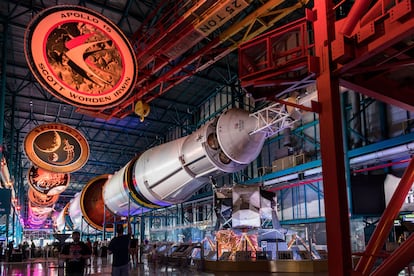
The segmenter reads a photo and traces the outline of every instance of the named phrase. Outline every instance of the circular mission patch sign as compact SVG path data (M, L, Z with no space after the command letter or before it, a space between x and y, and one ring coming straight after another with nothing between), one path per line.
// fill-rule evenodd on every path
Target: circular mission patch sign
M124 100L132 93L137 77L137 60L131 44L119 28L111 21L93 10L78 6L64 5L59 5L43 10L29 23L25 33L25 54L30 69L35 77L45 89L58 98L72 105L85 109L100 110L116 106Z
M28 182L31 187L38 192L50 196L62 193L68 187L70 178L70 173L58 173L49 171L39 168L35 166L31 166L28 173Z
M58 123L50 123L37 126L28 133L24 142L24 147L27 157L37 166L47 171L62 173L69 173L80 169L87 161L89 157L89 146L84 136L77 130L66 125Z

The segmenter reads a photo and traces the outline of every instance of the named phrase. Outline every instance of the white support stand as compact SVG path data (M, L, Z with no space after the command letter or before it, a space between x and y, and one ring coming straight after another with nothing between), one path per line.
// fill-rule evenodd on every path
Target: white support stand
M296 120L293 119L288 112L285 105L278 103L274 103L276 104L271 105L249 115L253 117L257 119L256 127L250 134L250 135L254 134L258 132L266 132L266 137L269 137L281 131L286 128L292 127Z

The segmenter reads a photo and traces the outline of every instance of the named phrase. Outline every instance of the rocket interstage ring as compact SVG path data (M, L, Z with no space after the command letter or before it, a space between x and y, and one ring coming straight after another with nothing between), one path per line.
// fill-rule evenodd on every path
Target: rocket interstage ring
M80 206L84 219L89 225L98 230L103 230L104 223L109 232L113 230L113 222L121 219L113 215L110 210L106 210L105 205L102 194L103 187L109 177L109 174L105 174L94 178L89 181L85 186L82 191L80 195Z
M123 216L134 215L144 212L149 210L145 205L142 199L133 186L132 175L131 169L137 159L135 158L126 164L127 165L122 168L113 175L109 177L103 188L102 193L104 201L106 206L112 213ZM153 204L151 208L155 208L160 207Z

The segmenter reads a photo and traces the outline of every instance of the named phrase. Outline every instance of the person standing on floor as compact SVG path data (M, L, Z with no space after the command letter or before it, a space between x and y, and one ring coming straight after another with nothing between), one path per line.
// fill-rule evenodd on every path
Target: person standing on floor
M110 242L108 246L108 253L113 255L112 264L112 276L125 276L129 275L129 252L130 246L131 228L129 223L128 226L128 234L126 235L123 234L124 230L122 224L116 224L116 230L117 236L113 238Z
M33 240L31 240L30 253L30 258L35 258L35 251L36 247Z
M138 261L138 240L132 235L130 242L130 255L132 262L133 265L137 265Z
M143 259L142 259L147 250L149 245L149 242L146 238L143 243L142 241L140 245L140 250L139 263L143 264Z
M7 256L6 260L8 261L12 261L12 256L14 248L14 242L13 240L9 242L7 248L7 252L6 256Z
M87 238L87 240L86 244L89 248L92 253L92 243L90 239L91 238Z
M65 269L66 271L66 275L74 276L78 276L84 275L84 271L86 263L86 259L90 258L91 252L88 247L84 242L80 241L80 231L73 231L72 236L73 242L63 245L60 256L58 256L66 261L66 265Z

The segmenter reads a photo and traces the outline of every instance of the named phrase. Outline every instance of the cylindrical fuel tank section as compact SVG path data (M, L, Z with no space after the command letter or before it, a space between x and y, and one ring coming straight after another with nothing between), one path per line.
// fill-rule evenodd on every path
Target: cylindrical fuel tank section
M112 176L107 176L107 180L101 189L94 184L86 185L82 192L83 196L77 195L70 203L68 213L75 227L79 229L81 225L89 225L98 230L102 230L104 205L109 212L120 216L133 216L154 209L184 202L209 181L211 177L216 177L224 173L232 173L243 169L259 155L266 137L265 133L250 134L256 127L257 122L255 118L249 116L249 112L241 109L230 109L215 119L209 122L190 135L149 149L129 162ZM98 190L102 190L102 201L97 199Z
M114 222L121 221L120 217L113 214L105 206L102 194L102 190L104 185L110 176L108 173L94 178L89 181L82 190L81 192L77 193L73 199L67 204L63 211L56 216L55 222L56 230L63 233L69 220L72 229L76 229L85 233L92 234L105 230L110 232L114 230L113 226Z

